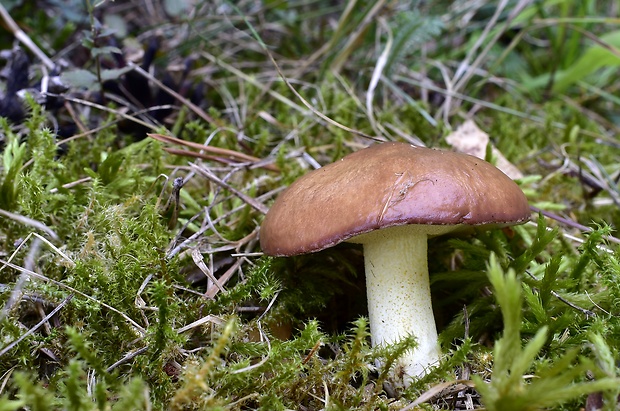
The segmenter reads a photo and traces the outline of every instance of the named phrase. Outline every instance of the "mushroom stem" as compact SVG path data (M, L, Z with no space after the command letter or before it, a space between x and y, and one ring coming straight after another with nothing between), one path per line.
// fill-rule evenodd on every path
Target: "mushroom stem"
M427 260L427 241L428 237L427 226L411 225L385 229L363 235L357 242L363 243L364 253L370 328L373 346L396 342L409 335L414 335L418 346L405 354L400 363L405 374L410 378L424 375L428 366L438 362L440 357L437 333L432 309Z

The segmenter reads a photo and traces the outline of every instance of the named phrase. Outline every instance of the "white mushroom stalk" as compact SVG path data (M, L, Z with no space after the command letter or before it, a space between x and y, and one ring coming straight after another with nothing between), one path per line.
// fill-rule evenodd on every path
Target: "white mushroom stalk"
M417 377L425 375L430 367L438 363L441 355L432 307L427 259L427 242L429 234L437 235L454 230L455 226L436 226L411 225L392 227L369 233L355 238L350 241L363 244L365 265L369 319L373 346L395 343L410 335L416 338L417 346L414 350L406 352L400 360L400 364L406 376Z

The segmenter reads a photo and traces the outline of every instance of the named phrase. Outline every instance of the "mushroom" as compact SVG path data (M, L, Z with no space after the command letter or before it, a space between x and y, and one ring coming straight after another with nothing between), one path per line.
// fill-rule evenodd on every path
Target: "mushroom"
M498 227L527 222L530 216L530 210L525 196L516 183L491 164L473 156L393 142L374 145L349 155L336 162L308 173L297 180L280 195L267 214L260 228L260 244L265 254L273 256L290 256L319 251L345 241L363 244L371 338L373 346L395 342L412 333L418 342L416 348L402 357L399 362L407 379L424 375L429 366L438 362L441 355L432 308L427 261L427 238L473 226Z

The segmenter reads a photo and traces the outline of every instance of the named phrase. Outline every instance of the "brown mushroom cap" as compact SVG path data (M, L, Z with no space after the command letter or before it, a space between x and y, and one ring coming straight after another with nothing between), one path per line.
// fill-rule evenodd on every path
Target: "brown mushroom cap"
M261 227L260 236L261 247L267 255L288 256L322 250L358 235L386 227L411 224L430 225L505 225L523 223L529 219L530 211L526 197L516 183L491 164L473 156L457 153L414 146L403 143L390 142L378 144L349 155L336 162L311 172L300 178L281 194L267 214Z

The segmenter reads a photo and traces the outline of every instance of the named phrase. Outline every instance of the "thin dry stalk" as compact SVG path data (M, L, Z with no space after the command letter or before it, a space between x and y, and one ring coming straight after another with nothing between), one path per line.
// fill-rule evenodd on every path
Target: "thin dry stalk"
M170 149L165 149L165 150L174 154L183 155L194 157L210 159L216 161L226 164L231 164L231 161L238 161L240 160L248 162L252 164L264 161L259 158L236 151L223 148L215 147L183 140L170 136L160 134L150 133L147 136L161 142L187 147L192 149L201 150L198 153L189 151ZM264 165L264 168L274 171L279 171L275 164ZM212 156L202 154L201 152L205 152L213 154Z
M3 348L0 352L0 357L8 352L18 344L26 338L38 330L42 326L47 323L47 321L63 308L67 304L70 302L73 297L73 293L67 297L53 310L47 315L38 323L17 339L12 342Z
M392 32L384 18L379 18L380 27L387 32L388 38L384 48L377 61L366 93L366 111L368 119L375 133L379 135L389 135L385 128L377 121L374 115L373 103L375 92L385 68L392 48L393 40Z
M352 34L348 36L348 39L339 54L334 60L331 66L332 71L337 72L341 71L342 67L348 58L358 46L361 41L361 37L365 34L371 24L374 23L380 12L386 4L387 0L381 0L376 2L366 15L357 28ZM352 0L351 3L356 3L358 0Z
M209 170L207 168L199 166L193 163L190 163L190 167L200 174L219 186L231 192L245 203L249 205L256 210L263 214L266 214L268 210L266 206L236 189L232 187L228 184L220 179Z
M190 109L201 118L210 124L213 124L220 127L223 126L220 120L215 119L210 116L199 107L193 103L189 100L185 98L175 91L165 85L160 81L149 73L140 67L130 62L128 65L130 67L139 74L148 79L155 84L160 88L178 100L184 105Z
M489 21L475 45L468 53L466 57L461 63L451 82L454 84L453 92L460 92L470 80L477 68L481 65L488 54L493 47L509 27L513 19L518 16L523 9L532 1L530 0L520 0L510 13L506 20L503 24L502 29L497 31L492 39L488 41L485 47L470 65L469 62L475 53L496 25L498 19L504 9L508 5L508 0L501 0L493 16ZM448 96L445 101L440 110L443 114L444 121L448 124L449 116L451 109L452 97Z
M42 231L48 235L54 240L58 240L59 238L56 232L43 223L39 221L33 219L19 214L0 209L0 216L2 216L13 220L21 224L29 226L38 229Z
M435 385L421 395L413 402L401 410L404 411L409 411L415 409L419 405L423 403L428 402L441 396L447 394L452 394L463 390L467 388L474 388L475 386L473 382L469 380L456 380L452 381L448 381Z
M39 242L43 242L49 246L53 250L61 256L72 266L76 265L67 255L62 252L48 240L38 234L33 232L28 235L18 246L9 257L8 262L12 261L20 250L27 244L32 237L35 237L35 243L32 247L28 257L26 259L27 269L29 269L32 264L27 262L34 260L33 253L37 253ZM21 299L22 291L26 284L29 278L26 274L22 273L16 283L8 299L0 312L0 320L4 319L15 304ZM0 267L0 271L4 269L4 266Z
M223 285L219 281L214 275L211 268L210 270L204 262L201 254L198 249L192 249L191 255L193 260L196 265L200 270L215 286L219 291L225 292Z
M9 29L12 34L22 43L37 56L49 70L53 70L55 67L55 63L50 59L47 56L31 39L22 31L3 5L0 2L0 15Z
M49 278L43 275L24 268L4 260L0 259L0 265L9 267L22 273L26 273L30 276L55 285L59 287L81 296L118 314L134 327L135 329L142 337L146 334L146 330L126 314L115 308L93 297L63 283Z
M159 126L140 119L134 115L127 114L119 110L112 109L106 106L82 99L73 97L66 95L62 95L51 93L49 93L50 96L57 97L85 106L97 109L104 112L113 114L121 117L124 119L134 122L147 128L153 131L157 130ZM66 142L68 139L62 140ZM76 138L74 136L72 139Z

